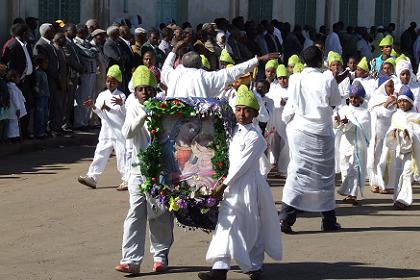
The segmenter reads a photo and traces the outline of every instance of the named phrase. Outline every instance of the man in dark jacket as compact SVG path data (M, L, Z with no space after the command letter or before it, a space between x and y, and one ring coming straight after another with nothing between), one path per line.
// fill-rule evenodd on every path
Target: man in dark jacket
M34 100L32 92L32 75L33 71L32 56L32 52L27 41L29 33L28 25L21 23L16 23L11 28L11 34L13 37L5 48L1 59L3 63L7 65L8 69L17 71L20 76L21 81L19 86L26 100L25 105L28 114L20 120L22 131L22 136L26 138L33 133L33 128L29 127L30 120L33 116Z

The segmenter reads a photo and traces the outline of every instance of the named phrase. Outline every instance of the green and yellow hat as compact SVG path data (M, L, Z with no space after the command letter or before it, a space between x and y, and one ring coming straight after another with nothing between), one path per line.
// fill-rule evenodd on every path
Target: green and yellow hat
M202 55L200 55L202 64L203 66L206 70L210 70L211 68L209 61L206 56Z
M293 55L289 57L288 62L288 66L291 65L289 66L293 66L297 64L298 63L300 63L300 59L299 59L298 55L294 54Z
M300 62L296 64L295 65L293 68L293 74L301 73L303 71L304 67L304 65Z
M327 60L328 62L328 66L330 66L330 64L334 61L341 62L339 63L343 64L343 60L341 55L339 53L332 51L331 50L328 54Z
M276 59L271 59L273 60L269 60L265 65L265 70L266 70L270 68L278 69L277 68L278 64L278 60Z
M408 58L404 55L406 54L400 54L402 55L398 56L395 60L396 65L398 62L403 60L408 61Z
M381 47L388 46L392 46L394 41L394 40L392 36L388 34L389 35L387 35L380 41L379 46Z
M392 57L391 57L387 59L382 63L388 63L392 65L394 70L395 70L396 64L396 62L394 58Z
M367 72L369 72L369 65L367 61L367 58L365 57L363 57L357 65L357 67Z
M155 76L146 66L142 65L141 65L136 68L136 69L133 74L133 75L132 79L134 88L138 87L139 86L149 86L153 88L157 88L157 81Z
M118 65L113 65L108 69L107 74L107 76L111 77L118 81L120 84L122 81L122 73Z
M228 64L235 64L234 60L233 59L226 49L223 49L220 56L219 60L222 62L224 62Z
M391 51L391 56L395 58L399 57L399 54L395 51L394 47Z
M243 85L240 85L237 91L236 97L236 101L235 106L246 106L256 110L257 111L259 111L259 104L255 96L252 92L253 91L249 90L247 86Z
M280 66L279 64L276 70L276 76L279 77L287 77L289 73L288 72L286 66L284 64L280 64Z

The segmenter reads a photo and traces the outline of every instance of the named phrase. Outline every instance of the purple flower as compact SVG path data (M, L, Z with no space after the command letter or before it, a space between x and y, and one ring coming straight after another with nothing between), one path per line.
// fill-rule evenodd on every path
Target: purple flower
M188 204L187 203L184 199L179 199L177 202L177 204L179 207L184 209L187 208Z
M206 203L207 207L213 207L217 202L218 201L214 198L212 197L208 197L210 198L207 198Z

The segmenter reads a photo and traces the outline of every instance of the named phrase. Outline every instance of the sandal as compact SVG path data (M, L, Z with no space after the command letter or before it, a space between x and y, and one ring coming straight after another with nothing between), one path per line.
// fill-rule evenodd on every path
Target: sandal
M380 188L377 186L372 186L371 188L371 192L374 193L379 193L380 192Z

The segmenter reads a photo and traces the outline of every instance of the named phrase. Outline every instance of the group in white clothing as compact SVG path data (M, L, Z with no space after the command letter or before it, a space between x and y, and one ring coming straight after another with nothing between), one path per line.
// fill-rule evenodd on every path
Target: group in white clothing
M372 193L394 193L393 204L396 209L405 209L412 204L412 181L420 178L416 165L420 156L420 116L417 112L420 107L420 88L413 73L409 60L403 57L396 60L395 73L381 72L378 78L372 77L368 60L364 58L358 62L350 57L345 70L340 53L334 43L337 39L333 33L327 41L332 50L327 53L327 69L323 69L324 55L317 46L306 47L301 56L291 55L287 66L278 63L279 53L254 58L236 65L222 52L228 64L219 71L205 71L199 53L189 52L183 55L181 65L175 66L176 52L184 43L177 43L168 55L162 67L161 81L168 89L160 93L155 75L145 66L139 66L133 73L129 88L133 92L128 97L117 88L122 81L122 73L117 65L109 67L106 83L107 89L99 94L94 105L91 99L83 103L100 117L102 125L94 157L86 175L78 178L80 183L95 188L112 152L116 152L117 166L122 182L118 190L128 189L130 199L128 212L123 226L122 257L115 269L120 272L139 274L144 254L147 221L150 229L150 251L154 259L153 271L162 272L168 269L170 248L173 242L173 215L168 211L162 211L157 215L150 211L151 198L140 191L139 187L145 180L140 170L138 154L151 145L151 137L145 122L149 113L143 103L157 95L172 98L197 97L213 97L226 98L235 114L236 124L229 145L229 172L212 194L220 201L217 225L205 259L212 264L212 270L197 275L204 280L224 280L233 260L253 279L260 279L265 252L276 261L282 259L281 232L290 233L300 211L320 212L322 216L321 230L326 231L338 231L341 227L335 214L336 192L344 197L343 201L357 206L368 178ZM266 176L274 166L274 175L286 178L280 214L277 213ZM261 62L265 62L265 80L253 81L250 74ZM337 171L341 172L341 187L335 190Z

